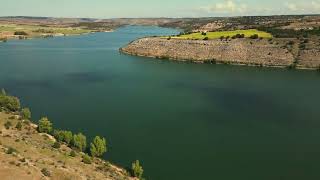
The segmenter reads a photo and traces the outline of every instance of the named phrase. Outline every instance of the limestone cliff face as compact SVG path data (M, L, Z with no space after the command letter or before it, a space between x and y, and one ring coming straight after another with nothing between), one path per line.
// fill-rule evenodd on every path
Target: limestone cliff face
M206 41L202 40L186 40L172 39L168 40L163 38L155 37L143 38L132 42L125 47L121 48L120 51L127 54L150 57L161 58L166 58L175 60L199 62L200 63L207 62L211 62L231 64L237 64L252 65L265 66L286 67L292 65L295 58L286 48L283 48L279 45L268 43L268 40L237 39L233 39L228 41L219 39Z

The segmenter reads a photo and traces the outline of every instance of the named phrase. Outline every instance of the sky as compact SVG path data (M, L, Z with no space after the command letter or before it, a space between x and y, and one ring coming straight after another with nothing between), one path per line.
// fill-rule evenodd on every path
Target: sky
M0 0L0 16L34 16L57 17L70 17L93 18L117 18L126 17L130 18L139 17L199 17L232 16L265 15L303 14L320 14L320 0Z

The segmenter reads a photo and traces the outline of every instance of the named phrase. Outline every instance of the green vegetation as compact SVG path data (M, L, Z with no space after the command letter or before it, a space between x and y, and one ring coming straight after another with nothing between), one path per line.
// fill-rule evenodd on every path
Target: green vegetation
M52 147L58 149L59 149L61 145L60 144L59 142L55 142Z
M177 36L173 36L170 38L179 39L203 39L207 37L209 39L218 39L222 37L229 37L228 39L231 37L237 37L239 38L244 37L249 38L254 35L258 35L258 37L267 38L272 38L272 35L269 33L262 31L261 31L254 29L250 29L248 30L244 30L226 31L220 31L203 33L199 32L200 33L190 33L184 34Z
M93 30L86 29L85 27L53 27L55 26L50 27L35 25L31 25L11 24L1 24L0 28L0 32L5 32L14 35L22 37L22 36L27 37L52 37L55 35L76 35L88 33L93 32ZM10 37L4 37L0 39L0 41L7 41L7 38L12 38Z
M102 138L98 136L96 136L93 141L90 145L90 151L92 156L95 157L101 157L105 152L106 154L107 150L106 142L105 138Z
M31 112L29 108L23 108L21 111L21 115L23 119L25 119L30 120L31 118Z
M22 124L23 123L19 122L16 124L16 128L19 130L23 129L22 128Z
M53 125L47 117L42 117L38 122L38 132L43 133L51 134L55 137L57 141L53 143L52 148L59 149L61 146L61 142L65 143L71 148L75 147L78 151L87 152L87 143L86 136L81 133L74 134L70 131L53 129ZM107 143L105 137L96 136L90 144L90 149L91 157L87 154L82 155L82 162L86 164L92 164L92 157L101 157L105 153L107 152ZM19 98L8 96L6 92L2 89L0 93L1 100L5 99L7 101L0 101L0 110L7 109L7 113L11 109L20 109L20 103L18 108L7 108L12 106L6 98L11 98L19 102ZM135 177L141 178L142 176L143 170L138 161L133 164L133 173ZM30 123L31 116L31 112L29 108L24 108L19 112L15 114L21 113L20 114L25 120L24 122ZM14 125L11 123L18 119L14 116L10 116L8 121L3 125L7 128L5 129L9 129ZM47 168L43 168L41 171L44 175L50 177L51 175ZM15 128L21 131L23 126L22 121L18 121ZM18 151L10 147L6 152L7 154L11 154ZM69 155L72 157L76 157L77 155L76 151L72 150Z
M44 117L40 119L38 125L38 129L40 133L46 133L50 134L50 131L51 133L53 129L52 124L47 117Z
M81 133L77 133L79 134L75 134L73 137L72 143L74 147L83 152L84 151L85 151L87 145L86 136L85 136Z
M73 135L71 131L55 130L54 130L53 134L56 139L60 142L64 142L68 144L69 146L73 138Z
M284 29L278 28L278 26L270 27L262 27L264 26L257 28L261 31L264 31L272 34L274 37L279 38L302 38L300 37L306 38L310 36L308 35L315 35L320 36L320 26L319 28L315 28L311 30L304 30Z
M250 38L253 39L258 39L259 37L259 35L257 34L253 34L255 35L251 35Z
M10 129L10 128L12 125L13 124L9 121L7 121L4 125L6 129Z
M2 90L0 94L0 107L2 107L6 109L6 110L13 111L18 111L20 108L20 102L18 98L12 96L8 96L4 90L2 88Z
M140 164L139 160L136 160L136 161L132 163L132 170L133 176L138 178L141 179L143 174L143 169L141 165Z
M42 172L44 176L50 177L51 175L50 171L46 168L44 168L40 171Z
M6 152L8 154L12 154L18 152L17 150L11 147L9 147Z
M73 149L70 153L71 158L72 157L76 157L76 153Z
M15 34L13 35L20 35L27 36L29 34L23 31L17 31L13 33Z
M92 162L91 161L91 157L87 154L83 155L82 159L83 157L82 161L86 164L91 164Z

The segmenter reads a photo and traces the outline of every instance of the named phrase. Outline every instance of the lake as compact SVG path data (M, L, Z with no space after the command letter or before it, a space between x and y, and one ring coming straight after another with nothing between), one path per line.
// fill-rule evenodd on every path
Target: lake
M178 30L155 27L127 26L110 33L100 33L77 36L59 37L49 39L13 40L6 43L0 43L0 87L4 87L11 94L20 97L24 106L30 107L33 114L33 120L37 121L41 116L48 116L56 128L68 129L74 132L83 132L91 140L95 135L106 136L109 150L103 158L124 167L131 167L131 162L139 158L144 168L146 178L153 180L193 180L197 179L240 180L284 180L319 179L320 145L320 73L315 71L293 70L221 65L193 64L166 61L120 54L118 49L136 38L161 34L177 34Z

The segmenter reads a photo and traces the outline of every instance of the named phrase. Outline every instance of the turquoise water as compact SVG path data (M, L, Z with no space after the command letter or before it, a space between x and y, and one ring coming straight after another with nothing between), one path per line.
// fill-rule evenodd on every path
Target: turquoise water
M240 180L284 180L319 179L320 145L320 73L311 71L293 71L282 69L274 69L234 66L178 63L124 55L118 52L118 48L139 37L149 35L178 33L176 30L153 27L142 27L137 26L122 28L112 33L98 33L88 35L47 39L38 39L0 43L0 87L4 87L12 94L20 97L24 105L31 107L35 121L46 114L53 122L56 128L70 129L75 132L84 132L90 139L95 135L102 135L108 139L109 151L105 156L106 159L125 167L130 167L132 161L139 159L144 167L147 179L156 180L173 180L177 179L190 180L199 179Z

